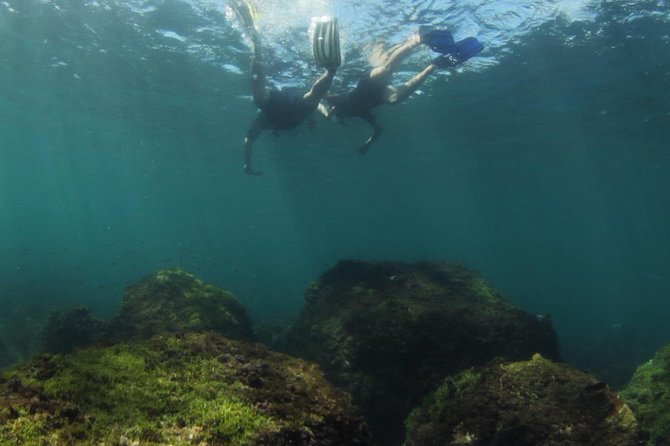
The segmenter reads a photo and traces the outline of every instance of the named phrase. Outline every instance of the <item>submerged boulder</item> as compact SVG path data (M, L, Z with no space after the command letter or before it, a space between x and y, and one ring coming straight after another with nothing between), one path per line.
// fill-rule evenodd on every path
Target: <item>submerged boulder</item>
M364 422L351 405L349 396L328 384L317 366L271 351L260 345L230 340L214 333L193 333L184 335L161 335L151 339L127 342L105 347L98 346L66 355L42 356L0 377L0 444L159 445L177 444L182 445L372 445Z
M670 344L660 349L652 359L638 367L631 380L621 393L622 397L632 408L642 427L650 436L650 445L659 446L670 446Z
M560 446L643 446L645 442L632 412L605 384L596 380L593 376L563 364L554 363L536 354L530 361L509 363L495 363L478 370L470 369L446 380L439 389L408 417L406 446L471 445Z
M387 444L397 443L403 436L403 421L410 411L447 376L476 365L482 365L497 356L510 360L529 359L536 351L550 358L558 358L557 338L548 318L528 314L518 309L494 290L481 278L461 265L421 262L413 264L385 262L342 261L322 275L306 293L306 304L288 336L287 351L319 363L331 381L351 393L356 404L362 409L374 435Z
M77 348L85 347L94 343L100 339L104 333L105 322L93 316L88 308L74 308L72 309L52 313L48 320L43 332L43 351L50 353L68 353Z
M231 293L219 287L205 283L194 275L182 269L176 268L160 271L143 279L127 288L119 311L109 324L106 337L115 340L148 338L156 334L165 333L203 331L213 331L234 339L253 339L252 326L245 309Z

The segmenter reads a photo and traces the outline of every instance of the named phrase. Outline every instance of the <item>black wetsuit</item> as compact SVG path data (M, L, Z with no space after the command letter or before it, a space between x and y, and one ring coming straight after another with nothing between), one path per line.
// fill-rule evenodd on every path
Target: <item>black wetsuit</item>
M283 130L296 127L305 121L308 116L315 111L317 105L304 100L304 92L296 89L284 89L282 90L271 90L265 103L260 106L264 127L273 130Z
M384 79L374 79L368 76L360 78L355 89L349 93L349 100L356 108L361 110L373 108L386 103L386 93L388 86L388 82Z
M385 78L378 78L374 79L368 75L359 79L356 87L352 91L345 95L333 95L328 97L327 100L333 108L334 115L340 118L357 117L366 121L374 130L373 135L359 149L359 153L364 155L370 146L382 132L382 128L377 122L375 117L372 112L372 108L376 107L383 104L389 103L388 98L389 81Z
M368 76L359 79L357 85L352 91L345 95L336 95L328 98L329 102L335 106L335 115L342 117L359 117L366 120L373 119L371 109L378 106L386 103L386 93L388 86L388 82L383 79L374 79Z

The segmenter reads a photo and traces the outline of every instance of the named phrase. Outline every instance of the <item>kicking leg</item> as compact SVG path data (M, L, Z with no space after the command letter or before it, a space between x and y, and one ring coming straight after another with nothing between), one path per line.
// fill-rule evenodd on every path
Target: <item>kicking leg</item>
M269 98L269 89L267 88L266 81L262 64L262 49L260 41L260 37L255 26L251 6L245 0L230 0L230 5L241 21L248 36L252 43L252 61L251 65L252 85L252 93L255 105L259 108L262 108Z
M266 80L262 63L262 52L260 44L260 39L254 28L251 32L251 37L253 45L253 54L251 70L252 78L252 92L255 105L259 108L263 108L269 98L270 92L267 86Z
M255 105L261 109L267 104L271 93L267 87L262 64L262 60L261 49L258 35L255 31L255 29L251 29L251 36L253 44L254 56L253 54L251 71L252 75L252 92ZM252 165L252 159L253 143L265 128L265 115L261 112L253 121L244 139L243 145L244 159L244 173L252 175L261 175L261 172L254 171Z
M420 38L418 34L415 34L403 43L394 47L387 52L386 59L383 65L375 68L370 73L370 77L373 79L385 78L392 74L400 62L409 55L410 51L420 44Z
M404 100L419 88L425 81L430 73L432 73L436 68L435 64L430 64L412 78L400 86L390 86L387 90L385 98L386 102L390 104L395 104Z
M333 69L327 68L325 73L316 81L310 90L303 97L304 101L312 105L316 108L320 100L324 97L331 85L337 70Z
M252 61L252 67L251 71L252 75L252 92L254 103L257 107L262 109L269 99L270 92L266 84L266 80L264 75L264 71L259 58L254 57Z

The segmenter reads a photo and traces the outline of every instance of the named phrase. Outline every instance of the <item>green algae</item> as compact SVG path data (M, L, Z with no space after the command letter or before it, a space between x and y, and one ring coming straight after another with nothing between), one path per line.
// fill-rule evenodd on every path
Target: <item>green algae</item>
M210 333L160 337L148 340L87 349L68 355L42 356L22 367L4 375L0 384L0 407L6 408L0 415L0 444L69 444L94 445L103 444L182 445L203 444L224 445L285 444L308 444L316 438L324 439L320 444L343 444L356 440L369 445L364 423L353 411L346 395L330 387L315 367L283 355L270 352L260 345L238 343ZM332 420L338 420L340 430L332 425Z
M405 421L405 425L408 432L412 432L421 424L423 419L438 419L445 410L444 403L457 398L472 387L476 385L482 379L482 375L473 369L467 369L452 377L448 377L440 387L427 397L421 405L421 410L416 409L411 412Z
M207 330L217 332L234 339L253 339L252 326L245 309L231 293L219 287L205 283L194 275L180 268L174 268L159 271L128 287L124 296L120 310L109 324L103 337L117 340L147 338L160 333L190 332Z
M553 362L535 354L531 360L508 363L494 363L477 370L470 369L449 378L406 419L407 433L406 446L460 445L511 444L518 446L564 445L641 446L645 442L631 410L603 383L599 382L592 376L563 364Z
M478 275L460 264L421 262L414 263L342 261L322 275L306 292L306 305L287 336L290 353L318 362L332 382L351 393L355 402L362 410L375 435L384 443L393 444L394 438L403 438L403 422L411 410L447 376L473 366L482 365L497 356L510 360L528 359L536 351L554 359L558 357L558 342L549 319L525 313L503 297Z
M622 398L629 404L643 428L649 433L650 438L648 444L650 446L670 446L670 344L660 349L653 359L638 367L635 373L626 387L621 393Z

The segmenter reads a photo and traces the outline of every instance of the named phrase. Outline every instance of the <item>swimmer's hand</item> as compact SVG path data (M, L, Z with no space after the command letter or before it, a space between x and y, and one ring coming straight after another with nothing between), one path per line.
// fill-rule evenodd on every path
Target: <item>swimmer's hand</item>
M329 119L333 116L333 107L331 107L325 104L322 101L318 104L317 108L317 112L321 114L324 118Z
M254 171L251 167L250 165L246 165L245 164L244 169L245 174L256 176L261 176L263 172L259 171Z

